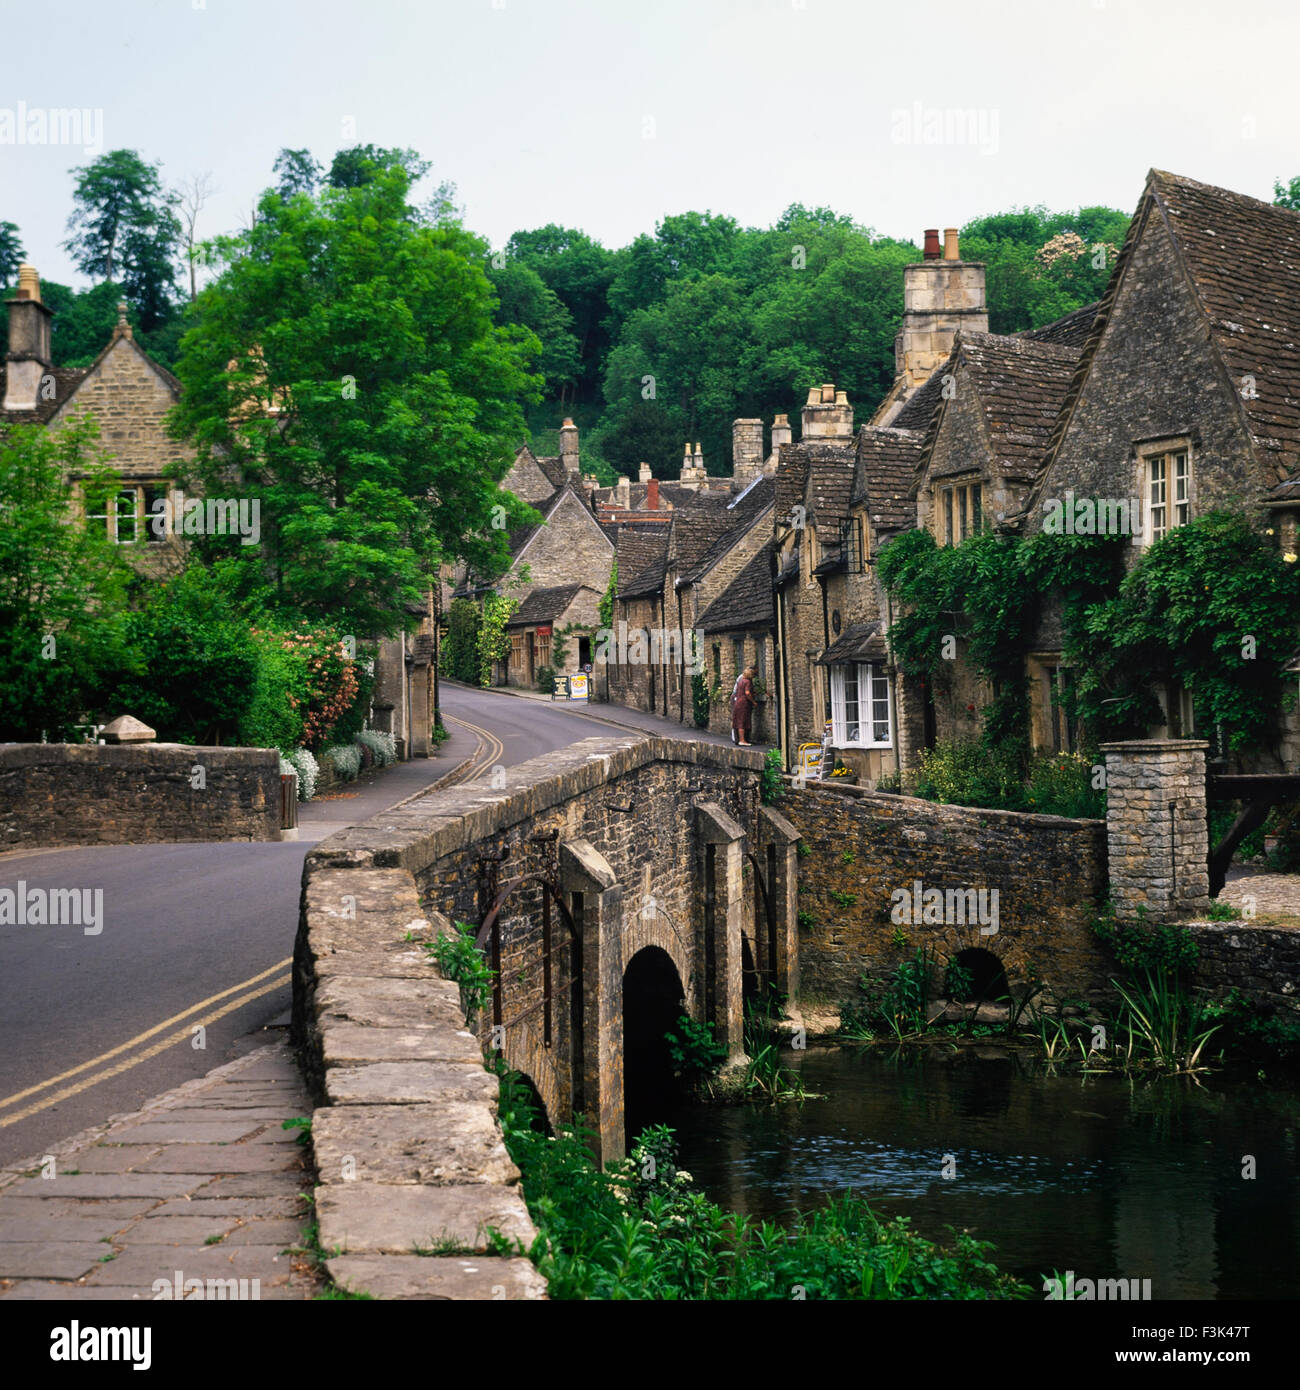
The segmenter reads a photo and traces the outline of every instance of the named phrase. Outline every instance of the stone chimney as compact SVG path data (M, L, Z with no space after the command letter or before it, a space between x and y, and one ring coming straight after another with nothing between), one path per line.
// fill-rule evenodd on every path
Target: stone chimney
M947 359L958 331L988 332L984 264L960 261L957 228L947 228L944 234L943 258L939 260L937 232L926 232L926 260L904 266L904 290L905 304L902 328L895 342L897 400L899 405Z
M818 388L812 388L802 413L802 441L823 440L829 442L847 442L853 438L853 412L844 391L836 391L833 384L827 383Z
M659 510L659 479L651 478L647 481L646 504L646 510Z
M571 418L566 417L559 431L561 464L569 476L575 478L580 476L579 433Z
M763 449L763 423L760 418L733 420L733 479L738 488L747 486L762 474L765 460Z
M52 312L41 302L39 277L34 267L25 264L19 266L19 282L13 297L7 300L9 316L6 386L3 407L6 411L30 411L36 408L43 395L48 400L54 379L48 375L52 366L51 341Z
M621 509L626 510L630 508L630 478L626 475L619 475L614 489L616 505Z
M650 465L644 461L639 464L639 472L638 481L643 484L649 483L652 478L652 471Z
M684 447L684 453L680 478L681 485L698 489L703 483L706 476L701 448L698 442L693 456L690 443L688 440Z
M792 430L786 413L775 415L771 429L771 452L766 461L764 472L769 475L774 474L779 463L781 446L792 443Z

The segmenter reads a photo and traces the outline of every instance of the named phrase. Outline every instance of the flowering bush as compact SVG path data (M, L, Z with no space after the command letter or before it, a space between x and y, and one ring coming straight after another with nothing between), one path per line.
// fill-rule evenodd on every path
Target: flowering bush
M365 660L346 655L341 636L327 628L293 630L253 629L255 635L276 659L271 667L275 675L267 694L267 703L277 709L281 718L301 724L296 742L319 752L330 738L341 743L356 733L363 722L374 680Z
M345 782L355 780L361 768L361 751L356 745L330 747L323 756L328 757L336 775Z
M288 755L288 760L298 775L298 792L300 801L310 801L315 795L319 774L319 766L313 754L303 746L291 751Z
M395 741L392 734L382 731L366 729L357 734L357 743L370 750L377 765L386 766L396 761Z

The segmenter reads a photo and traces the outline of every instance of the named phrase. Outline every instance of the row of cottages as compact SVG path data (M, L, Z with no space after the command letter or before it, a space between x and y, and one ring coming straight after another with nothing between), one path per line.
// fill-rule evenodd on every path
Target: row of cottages
M1300 495L1300 214L1278 206L1160 171L1151 172L1101 303L1051 327L1010 340L961 330L939 375L950 379L935 406L913 480L917 522L944 544L955 542L970 517L1009 533L1033 533L1074 497L1135 500L1134 544L1126 549L1126 567L1138 564L1145 546L1214 508L1245 510L1270 525L1282 554L1296 553ZM1057 699L1070 675L1063 666L1060 605L1044 602L1024 651L1034 747L1054 751L1074 749L1081 731L1070 726ZM973 736L988 694L959 653L947 690L928 692L898 687L903 724L922 729L922 745L937 737ZM1300 715L1282 711L1274 740L1237 761L1245 771L1300 768ZM1217 737L1202 721L1187 691L1172 682L1158 692L1165 722L1150 735ZM916 760L904 734L903 767Z
M742 549L723 587L702 606L678 606L679 589L692 576L692 527L675 517L666 537L620 536L619 615L632 628L659 629L692 620L702 632L707 684L722 695L710 706L709 725L725 729L730 685L743 664L758 665L766 694L754 738L779 744L790 766L800 745L829 738L843 762L868 782L912 767L937 739L973 739L992 694L959 647L941 687L902 676L889 655L891 601L877 583L876 556L893 537L920 526L946 546L988 527L1009 535L1034 531L1070 497L1136 499L1131 566L1151 542L1213 508L1242 508L1267 521L1283 554L1296 553L1300 495L1300 213L1153 170L1102 299L1050 325L1014 335L989 334L983 264L961 261L956 231L927 233L925 259L904 268L905 309L896 345L896 383L869 423L854 433L851 406L831 385L810 391L799 440L773 429L771 532ZM1057 698L1071 677L1062 662L1061 611L1049 600L1037 614L1023 649L1034 747L1069 751L1080 739ZM682 697L684 659L663 658L651 672L611 671L610 698L690 722L691 700ZM1300 769L1300 714L1282 712L1275 741L1239 763L1244 770ZM1172 685L1161 693L1165 721L1151 736L1209 736L1186 692Z
M183 536L185 489L179 480L191 453L168 435L167 417L181 395L178 378L144 352L127 320L125 302L118 305L118 319L107 344L88 368L55 367L53 360L53 311L41 301L40 277L34 267L22 265L14 295L8 299L8 344L0 375L0 425L41 425L56 431L86 412L93 415L121 487L115 495L88 508L79 474L66 477L75 522L102 528L114 543L127 548L134 569L153 579L164 579L183 568L186 543ZM431 756L436 634L432 591L426 603L404 613L408 629L396 638L375 640L375 685L369 725L393 735L401 757ZM161 502L180 523L173 529L155 524Z

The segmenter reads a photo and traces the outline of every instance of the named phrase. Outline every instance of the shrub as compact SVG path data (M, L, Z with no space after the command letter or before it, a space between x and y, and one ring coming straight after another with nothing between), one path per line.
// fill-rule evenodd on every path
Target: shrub
M319 775L319 766L316 759L308 749L302 747L291 750L286 757L298 775L298 790L299 800L304 802L309 801L314 797Z
M443 673L453 679L469 684L478 684L478 647L480 616L478 605L470 599L453 599L448 611L448 631L442 643L440 656Z
M361 751L355 746L338 746L327 749L324 755L329 761L335 773L342 781L349 782L355 780L361 770Z
M779 749L773 748L766 753L760 781L761 797L763 805L771 805L780 799L784 790L782 779L783 765Z
M1040 753L1033 757L1025 790L1025 809L1042 814L1095 819L1104 818L1106 799L1104 791L1093 787L1093 761L1078 752L1072 753Z
M476 942L477 931L473 925L458 921L455 925L455 934L440 932L436 941L425 947L434 958L443 977L459 985L461 1002L468 1023L490 1000L494 973Z
M396 762L395 740L391 733L367 729L359 732L356 736L356 742L372 754L375 764L382 767Z
M675 1075L689 1084L700 1082L715 1074L726 1060L727 1048L715 1040L713 1024L709 1022L699 1023L684 1014L679 1019L675 1031L665 1035Z
M551 694L553 690L555 674L555 668L549 664L538 668L536 674L536 688L540 693Z
M1017 759L1004 752L992 752L981 743L973 741L942 741L922 754L916 777L916 794L927 799L951 804L1017 809L1023 804L1021 771Z

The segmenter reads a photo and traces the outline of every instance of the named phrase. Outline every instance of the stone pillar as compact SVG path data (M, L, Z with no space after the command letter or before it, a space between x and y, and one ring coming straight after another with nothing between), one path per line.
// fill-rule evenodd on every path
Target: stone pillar
M743 904L746 837L742 828L715 802L696 806L701 921L700 944L704 959L699 962L699 977L705 982L704 1001L708 1009L708 982L712 979L713 1001L711 1016L718 1041L727 1047L730 1058L743 1056Z
M1132 920L1142 906L1150 922L1168 922L1207 910L1209 902L1208 859L1209 850L1205 792L1205 742L1197 740L1135 740L1101 745L1106 760L1108 857L1112 899L1120 918Z
M796 999L799 989L798 925L798 864L797 845L801 834L773 807L762 807L759 814L760 858L766 867L770 863L775 871L767 888L774 907L776 942L776 989L790 1000ZM774 860L769 854L769 848L775 851Z
M566 896L582 893L581 921L575 923L581 934L581 1057L572 1058L573 1069L581 1068L584 1118L598 1137L600 1161L605 1164L625 1156L622 984L624 966L622 946L623 924L623 892L610 865L588 841L563 842L559 852L559 879Z
M733 422L733 478L737 484L747 485L762 474L765 459L763 449L763 423L761 419L738 419Z

